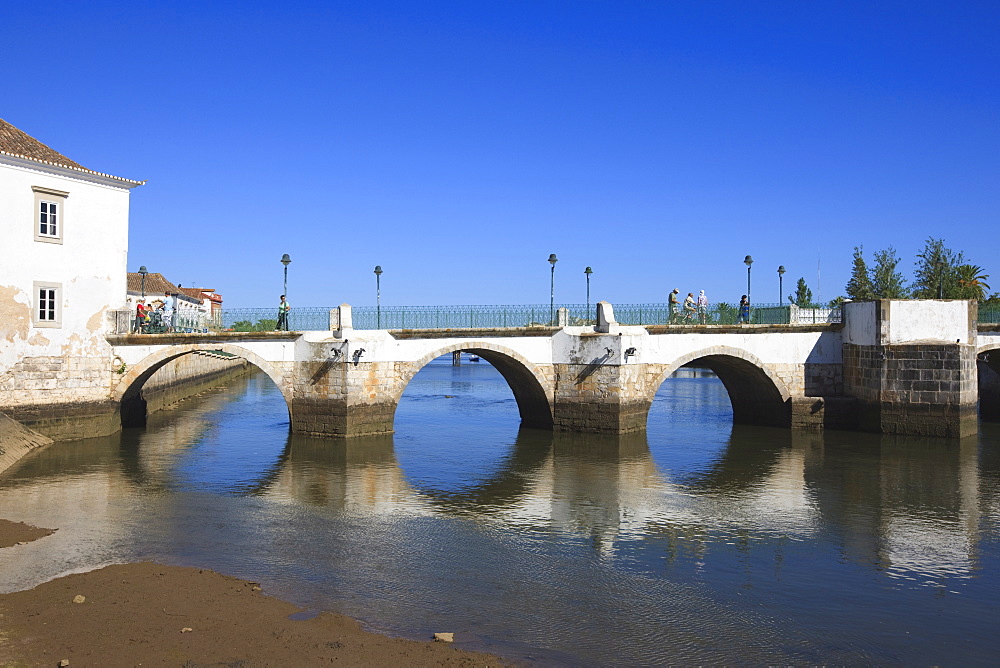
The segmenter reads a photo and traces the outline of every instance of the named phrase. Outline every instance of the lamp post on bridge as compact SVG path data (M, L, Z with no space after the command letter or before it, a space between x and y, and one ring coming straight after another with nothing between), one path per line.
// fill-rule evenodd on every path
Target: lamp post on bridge
M146 276L148 272L147 267L143 265L139 267L138 273L139 273L141 277L141 299L144 303L146 297L145 292L145 282Z
M287 297L287 278L288 266L291 262L289 254L285 253L282 257L280 261L284 266L284 273L283 294Z
M747 276L747 291L748 313L748 320L749 318L750 305L752 304L751 295L751 266L753 262L752 256L746 254L744 262L747 266L748 275Z
M554 323L554 272L556 263L558 260L556 254L553 253L549 255L548 261L551 265L550 303L550 324Z
M779 298L778 303L783 305L783 285L782 283L783 279L783 275L786 270L783 265L779 265L777 272L779 276Z
M381 329L380 320L380 276L382 275L383 271L380 265L376 265L374 269L374 274L376 275L377 293L377 329Z
M586 293L587 313L589 318L590 313L589 309L590 303L590 277L593 272L592 268L589 266L587 266L584 271L586 278Z

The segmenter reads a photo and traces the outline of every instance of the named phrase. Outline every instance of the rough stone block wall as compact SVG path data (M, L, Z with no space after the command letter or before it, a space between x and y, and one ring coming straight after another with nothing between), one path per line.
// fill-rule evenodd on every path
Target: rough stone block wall
M803 372L803 383L801 389L801 394L808 397L833 397L842 396L844 392L843 364L823 364L807 362L802 368ZM800 394L799 387L790 385L789 388L794 395Z
M648 365L624 365L602 364L595 362L590 364L555 364L554 369L556 377L553 412L553 428L558 431L625 433L644 430L651 401L647 387L650 382Z
M101 357L24 357L0 377L0 410L27 427L55 440L69 440L107 435L119 429L115 416L117 407L109 398L112 375L110 359Z
M397 390L409 368L406 363L398 362L379 363L327 360L320 362L301 362L296 365L292 387L291 415L293 432L306 434L344 436L359 436L392 433Z
M949 437L962 437L976 432L977 388L974 345L931 343L862 346L853 344L844 344L844 391L859 400L859 428L874 432Z

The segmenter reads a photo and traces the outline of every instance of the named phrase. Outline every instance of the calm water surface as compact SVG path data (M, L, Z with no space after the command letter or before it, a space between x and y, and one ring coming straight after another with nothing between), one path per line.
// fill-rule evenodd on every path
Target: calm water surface
M60 529L52 537L0 552L0 592L26 588L62 574L116 562L147 560L204 567L261 582L267 592L314 610L333 610L361 619L373 629L421 639L434 631L455 631L465 646L546 664L627 665L670 663L992 663L1000 651L997 617L1000 600L1000 429L985 423L980 437L961 441L880 437L843 432L807 436L770 428L732 427L729 399L716 377L688 370L664 383L651 412L647 435L624 437L566 435L519 429L515 400L500 375L484 362L458 367L435 361L414 378L399 406L394 437L345 441L291 437L282 396L263 374L190 400L179 408L154 416L145 430L47 448L0 477L0 517Z

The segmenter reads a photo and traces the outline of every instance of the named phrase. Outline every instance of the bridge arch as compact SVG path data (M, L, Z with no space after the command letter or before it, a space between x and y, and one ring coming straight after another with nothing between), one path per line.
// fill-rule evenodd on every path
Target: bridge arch
M407 369L401 376L393 399L397 406L404 391L415 375L432 360L444 355L458 351L468 352L477 355L491 364L503 377L512 391L519 410L522 426L536 428L551 429L553 424L552 409L554 391L552 381L539 368L513 349L495 343L469 340L440 347L407 365Z
M788 427L791 421L790 399L792 395L785 382L766 364L754 355L743 349L725 346L714 346L709 348L688 353L667 364L654 383L651 391L653 396L666 379L687 363L697 361L702 363L717 375L725 387L732 403L733 423Z
M1000 422L1000 337L996 339L977 346L977 369L979 416L984 420L992 422Z
M144 426L146 417L146 406L141 394L143 386L155 373L169 362L185 355L203 351L221 351L246 360L264 372L275 384L284 397L287 406L291 405L290 392L284 380L284 374L274 365L247 348L227 343L212 343L209 347L204 344L183 344L169 346L153 352L126 370L112 393L112 400L119 404L122 426Z

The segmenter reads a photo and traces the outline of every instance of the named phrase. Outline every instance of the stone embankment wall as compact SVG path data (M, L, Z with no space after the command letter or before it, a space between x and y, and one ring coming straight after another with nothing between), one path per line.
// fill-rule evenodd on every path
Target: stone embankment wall
M251 373L253 367L242 358L223 356L207 352L198 352L178 357L157 370L144 385L142 389L142 396L145 401L147 413L156 412L200 392L239 376Z
M92 354L41 355L24 357L0 375L0 409L10 417L27 427L56 440L67 440L105 435L116 432L120 425L116 422L117 404L110 399L111 381L114 375L112 357L99 349Z
M7 415L26 427L56 441L72 440L109 435L122 428L118 403L110 398L112 380L121 366L121 359L110 361L105 357L46 357L25 357L0 377L0 406ZM194 352L176 359L159 368L142 389L143 398L147 403L146 411L153 412L238 375L248 373L248 363L241 358ZM26 396L34 398L30 403L23 400Z

